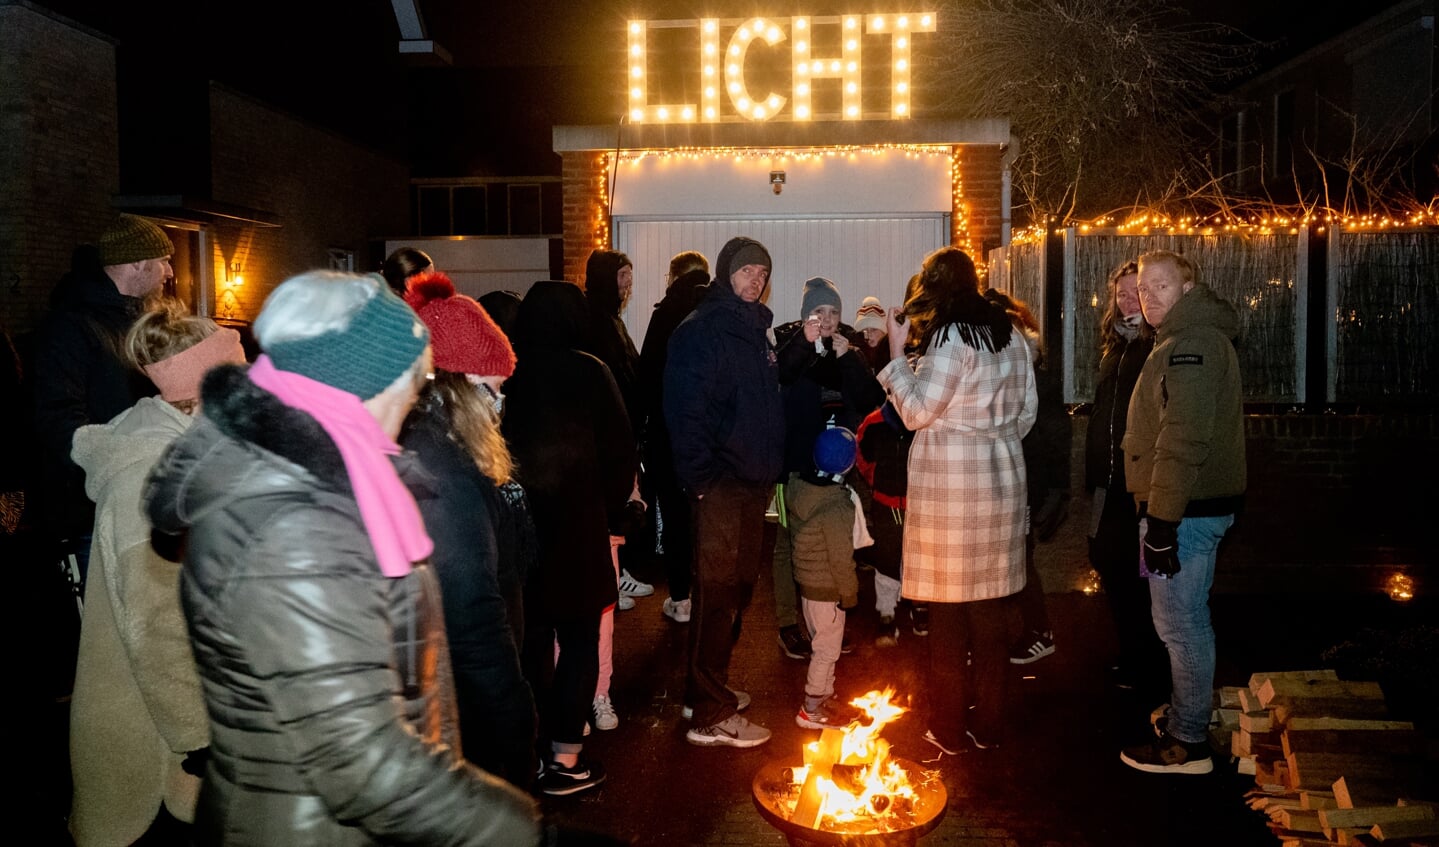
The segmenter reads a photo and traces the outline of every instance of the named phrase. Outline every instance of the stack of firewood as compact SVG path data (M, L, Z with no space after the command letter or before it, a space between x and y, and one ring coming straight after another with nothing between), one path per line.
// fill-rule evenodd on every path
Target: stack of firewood
M1439 817L1434 803L1416 800L1424 794L1425 741L1410 722L1391 720L1378 682L1340 680L1332 670L1254 673L1247 688L1220 688L1213 742L1226 740L1240 772L1254 775L1257 787L1246 795L1250 806L1266 814L1284 847L1325 847L1381 844L1408 845L1439 845Z

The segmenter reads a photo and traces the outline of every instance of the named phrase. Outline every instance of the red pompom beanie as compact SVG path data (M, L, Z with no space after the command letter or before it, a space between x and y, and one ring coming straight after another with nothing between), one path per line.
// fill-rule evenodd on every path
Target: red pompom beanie
M484 376L510 377L515 370L516 357L506 336L478 303L470 297L456 293L453 283L443 272L429 271L411 277L408 282L405 300L430 330L435 367L447 371Z

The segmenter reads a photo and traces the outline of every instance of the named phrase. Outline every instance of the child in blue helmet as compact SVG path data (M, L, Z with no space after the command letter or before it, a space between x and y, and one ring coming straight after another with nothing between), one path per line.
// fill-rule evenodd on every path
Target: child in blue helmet
M813 470L794 476L785 503L792 545L795 579L799 587L801 611L812 645L803 703L795 719L800 727L814 729L845 726L858 716L856 710L834 696L835 666L841 654L847 610L858 603L858 581L853 554L857 541L856 512L852 491L843 481L856 460L856 441L854 433L840 426L824 430L816 439L813 451Z

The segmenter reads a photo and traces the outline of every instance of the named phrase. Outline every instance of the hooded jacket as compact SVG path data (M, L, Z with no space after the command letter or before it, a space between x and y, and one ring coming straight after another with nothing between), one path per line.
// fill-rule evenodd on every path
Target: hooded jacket
M716 261L714 281L697 309L678 326L671 340L664 378L664 413L671 436L677 479L692 494L703 495L724 479L759 485L774 483L783 465L784 420L779 389L777 358L767 334L774 316L762 302L747 303L735 293L730 281L732 258L750 239L736 238L727 243Z
M1246 487L1245 443L1241 378L1234 342L1239 326L1235 308L1204 284L1196 284L1172 307L1156 334L1155 346L1142 368L1131 399L1123 445L1127 459L1125 473L1127 488L1152 516L1177 523L1185 516L1217 516L1237 513Z
M460 759L437 581L427 564L401 578L381 574L338 450L313 417L285 405L250 381L240 366L222 366L208 373L202 387L203 415L168 450L150 476L144 503L156 530L189 533L180 595L210 714L211 752L196 815L195 841L205 845L537 844L540 836L535 805L527 796ZM395 460L402 478L426 497L417 463L403 454Z
M75 434L72 457L85 472L86 491L96 504L96 517L70 715L71 766L74 786L70 827L78 847L130 845L148 829L162 803L173 817L191 822L201 781L182 770L184 754L208 746L208 722L199 678L179 602L180 565L160 557L151 546L150 525L139 505L146 477L167 446L186 431L192 420L163 400L146 397L108 423L81 427Z
M633 428L638 429L643 420L643 403L638 376L639 355L620 315L623 304L617 281L618 272L629 263L621 259L622 254L612 251L596 251L587 262L584 294L589 308L590 330L590 345L588 349L609 368L622 397Z
M663 404L663 379L668 360L668 346L677 326L693 312L708 291L709 277L704 270L694 269L675 279L669 286L660 302L656 304L646 331L639 364L640 393L643 399L645 419L642 429L644 435L646 464L648 471L674 475L669 431L664 419Z
M552 620L564 621L596 615L618 599L609 543L609 523L621 514L635 481L636 453L631 427L613 377L600 359L583 351L590 323L586 303L577 285L560 281L537 281L523 300L512 339L519 359L514 373L505 385L506 408L502 429L516 461L516 478L527 491L539 541L539 572L533 581Z
M107 423L142 397L157 393L151 381L125 363L120 350L125 335L142 310L142 300L121 294L99 263L98 253L92 248L77 249L72 268L52 293L52 307L38 331L34 349L34 425L43 455L39 488L41 523L56 539L88 534L94 518L91 503L85 495L83 474L71 458L73 435L80 426Z

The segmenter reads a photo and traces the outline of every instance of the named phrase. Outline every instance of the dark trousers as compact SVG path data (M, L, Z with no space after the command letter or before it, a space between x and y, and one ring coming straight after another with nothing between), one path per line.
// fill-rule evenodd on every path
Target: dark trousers
M1043 588L1035 563L1035 538L1032 530L1025 538L1025 557L1026 585L1015 597L1021 616L1026 637L1029 632L1048 633L1053 630L1047 612Z
M1089 557L1092 566L1100 575L1115 627L1119 648L1118 665L1141 683L1163 687L1168 681L1168 661L1165 649L1156 632L1153 622L1148 580L1138 576L1138 519L1132 495L1124 491L1107 490L1096 535L1089 539Z
M564 620L551 620L538 607L544 604L537 604L527 619L524 665L532 686L539 711L542 735L550 741L552 750L559 752L576 752L582 748L584 724L590 719L598 676L598 650L601 609L592 614ZM558 661L553 655L556 642L559 647Z
M463 753L470 762L520 788L529 790L535 778L535 745L537 729L537 712L530 684L522 675L518 656L512 646L508 657L495 657L488 663L454 661L454 671Z
M773 487L724 480L700 499L692 500L695 551L686 702L694 709L694 726L705 727L721 722L737 711L737 700L728 687L728 667L740 616L751 600L763 550L765 512Z
M929 603L930 623L929 638L930 658L928 678L929 727L942 742L958 743L967 729L983 740L998 740L1002 727L1002 715L1008 676L1007 610L1010 606L1010 597L963 603ZM973 662L967 666L966 656Z
M691 501L688 495L682 491L672 473L658 470L652 474L655 498L663 521L662 543L664 551L663 556L670 598L678 601L689 598L691 591L691 576L694 557Z

